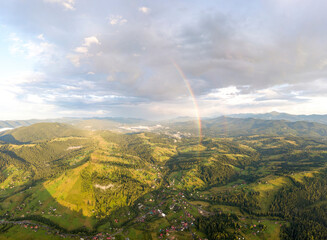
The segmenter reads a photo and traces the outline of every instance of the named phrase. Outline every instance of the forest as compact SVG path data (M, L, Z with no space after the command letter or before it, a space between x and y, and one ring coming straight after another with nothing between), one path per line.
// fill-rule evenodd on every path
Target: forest
M292 136L273 136L257 135L230 137L216 137L204 136L201 141L195 136L177 138L169 133L155 132L142 132L125 134L105 130L87 131L63 124L43 124L4 132L0 146L0 213L2 217L0 228L2 239L9 239L26 226L33 226L33 231L27 231L32 236L40 235L44 231L53 236L59 234L63 237L73 239L109 239L114 236L119 239L236 239L327 239L326 197L327 175L326 163L327 151L327 143L316 138Z

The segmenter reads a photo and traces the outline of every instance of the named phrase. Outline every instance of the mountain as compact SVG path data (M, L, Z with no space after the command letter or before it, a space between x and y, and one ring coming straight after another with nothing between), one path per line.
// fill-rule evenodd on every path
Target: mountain
M38 123L45 123L54 122L71 124L75 122L77 122L81 120L77 118L59 118L57 119L39 119L21 120L16 120L0 121L0 132L3 131L5 131L9 129L12 129L25 126L29 126Z
M0 133L8 130L24 126L29 126L36 123L44 123L55 122L59 123L72 124L79 128L91 130L98 130L100 129L104 130L116 128L123 125L147 124L151 122L143 119L131 118L116 117L96 118L71 118L65 117L67 118L49 119L42 119L20 120L16 120L0 121Z
M82 129L93 130L107 130L114 129L122 125L121 123L114 121L106 119L89 119L87 120L83 120L76 123L73 125L75 126Z
M305 135L322 136L325 125L315 123L274 120L242 119L222 117L203 121L203 137L201 143L191 135L186 134L182 137L175 137L180 130L198 132L196 122L192 121L174 123L169 127L158 128L159 133L141 132L124 134L105 130L87 131L68 124L58 123L40 123L14 129L3 133L0 138L0 239L191 239L327 239L327 194L327 144L319 138L313 139L303 138L295 135ZM107 124L107 120L96 119L94 125ZM166 129L172 132L165 134ZM299 233L305 237L299 238Z
M33 124L39 122L39 120L19 120L15 121L0 121L0 129L3 128L14 128L24 126L28 126Z
M202 120L202 135L213 137L222 136L245 136L258 134L259 135L265 135L276 136L280 135L285 136L295 136L316 137L320 138L323 137L327 137L327 125L318 123L302 121L292 122L284 120L268 120L249 118L242 118L221 117L213 119ZM169 128L182 132L189 132L193 134L198 134L198 126L196 121L186 121L188 122L183 122L171 124Z
M140 125L141 124L152 125L154 124L150 122L145 120L140 119L124 118L96 118L92 119L89 119L77 121L78 122L73 123L73 125L79 128L89 130L121 130L126 128Z
M71 125L60 123L37 123L29 126L21 127L9 131L3 132L0 136L0 140L5 142L12 143L27 143L40 141L49 140L54 138L65 137L70 137L85 136L85 131L75 128Z
M90 119L107 120L123 124L142 124L150 121L148 121L148 120L136 118L132 118L116 117L106 117L102 118L87 118Z
M294 115L285 113L281 113L274 111L274 112L259 114L250 113L242 114L236 114L228 115L228 117L239 118L251 118L269 120L278 120L297 121L303 121L316 122L324 124L327 124L327 115L319 115L315 114L309 115Z

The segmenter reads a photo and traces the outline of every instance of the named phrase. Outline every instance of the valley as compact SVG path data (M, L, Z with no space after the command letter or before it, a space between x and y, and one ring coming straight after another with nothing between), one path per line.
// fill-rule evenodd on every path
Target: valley
M253 0L178 1L102 0L96 1L74 0L0 0L0 240L287 240L327 240L327 61L326 0Z
M0 136L1 179L0 188L0 239L17 239L23 234L32 239L234 239L294 239L294 234L323 239L326 235L327 220L323 212L327 209L326 188L326 175L327 143L320 139L307 137L275 135L220 136L214 137L207 133L199 143L199 137L184 131L177 137L170 132L134 132L125 134L106 130L87 130L60 123L39 123L29 126L7 131Z

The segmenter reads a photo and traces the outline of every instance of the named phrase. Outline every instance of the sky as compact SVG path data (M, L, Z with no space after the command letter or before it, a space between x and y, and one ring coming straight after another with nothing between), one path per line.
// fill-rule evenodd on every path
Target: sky
M261 113L275 111L297 114L327 114L327 13L327 0L305 0L170 0L166 1L110 0L1 0L0 5L0 120L72 117L127 117L153 119L164 119L182 116L192 116L211 117L239 113Z

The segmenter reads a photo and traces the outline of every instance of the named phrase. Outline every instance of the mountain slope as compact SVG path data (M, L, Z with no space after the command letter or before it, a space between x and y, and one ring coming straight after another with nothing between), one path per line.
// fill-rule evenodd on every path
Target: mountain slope
M220 117L215 119L203 120L202 123L202 131L203 135L212 137L223 136L243 136L259 134L260 135L268 135L275 136L279 135L286 136L294 136L317 137L319 138L327 136L327 125L317 123L301 121L295 122L291 122L283 120L266 120L250 118L240 118ZM176 131L189 132L194 134L198 134L198 129L197 122L193 121L187 121L189 122L175 123L169 126Z
M89 120L84 120L79 122L73 125L75 126L82 129L93 130L106 130L113 129L117 128L122 125L121 123L114 121L106 119L87 119Z
M86 132L64 124L38 124L10 131L12 138L22 140L45 139L26 144L0 144L0 214L4 220L13 224L21 224L22 220L33 220L33 224L48 231L52 227L51 234L59 234L68 238L75 234L74 239L104 239L112 239L113 235L117 239L163 239L166 235L176 239L191 239L193 234L199 234L197 239L210 236L211 230L200 226L200 221L207 225L212 223L211 229L220 232L215 226L232 211L237 215L231 223L233 239L237 239L243 236L249 240L256 233L259 239L279 239L280 232L292 234L296 221L288 216L296 216L304 221L308 230L319 236L326 231L322 228L314 233L312 225L327 226L325 215L307 214L313 209L316 213L324 212L326 208L326 175L327 144L322 141L290 136L271 136L271 134L294 132L298 134L310 132L324 134L322 126L313 123L301 122L271 121L248 119L219 118L203 121L203 130L206 135L213 134L214 138L204 137L200 144L198 138L190 137L177 138L171 135L149 133L123 134L106 131L90 131L85 137L63 136L67 134L81 134ZM269 130L269 136L258 135L237 137L219 138L215 134L225 135L230 134L240 135ZM197 131L195 122L188 122L175 125L181 128ZM1 235L3 220L0 225L0 239ZM302 202L306 208L300 211ZM23 239L14 235L14 239ZM302 232L302 225L297 231ZM282 229L282 224L288 227ZM326 239L320 237L313 239Z
M24 126L28 126L38 122L37 120L19 120L15 121L0 121L0 128L14 128Z
M37 123L30 126L17 128L10 131L5 132L0 136L0 140L5 142L12 143L25 143L34 142L53 139L53 138L64 137L74 137L85 136L87 132L75 128L70 125L59 123Z
M309 115L294 115L285 113L273 112L269 112L271 113L256 114L252 113L240 114L236 114L228 115L228 117L237 118L251 118L267 120L278 120L297 121L305 121L321 123L323 124L327 124L327 115L319 115L315 114Z

